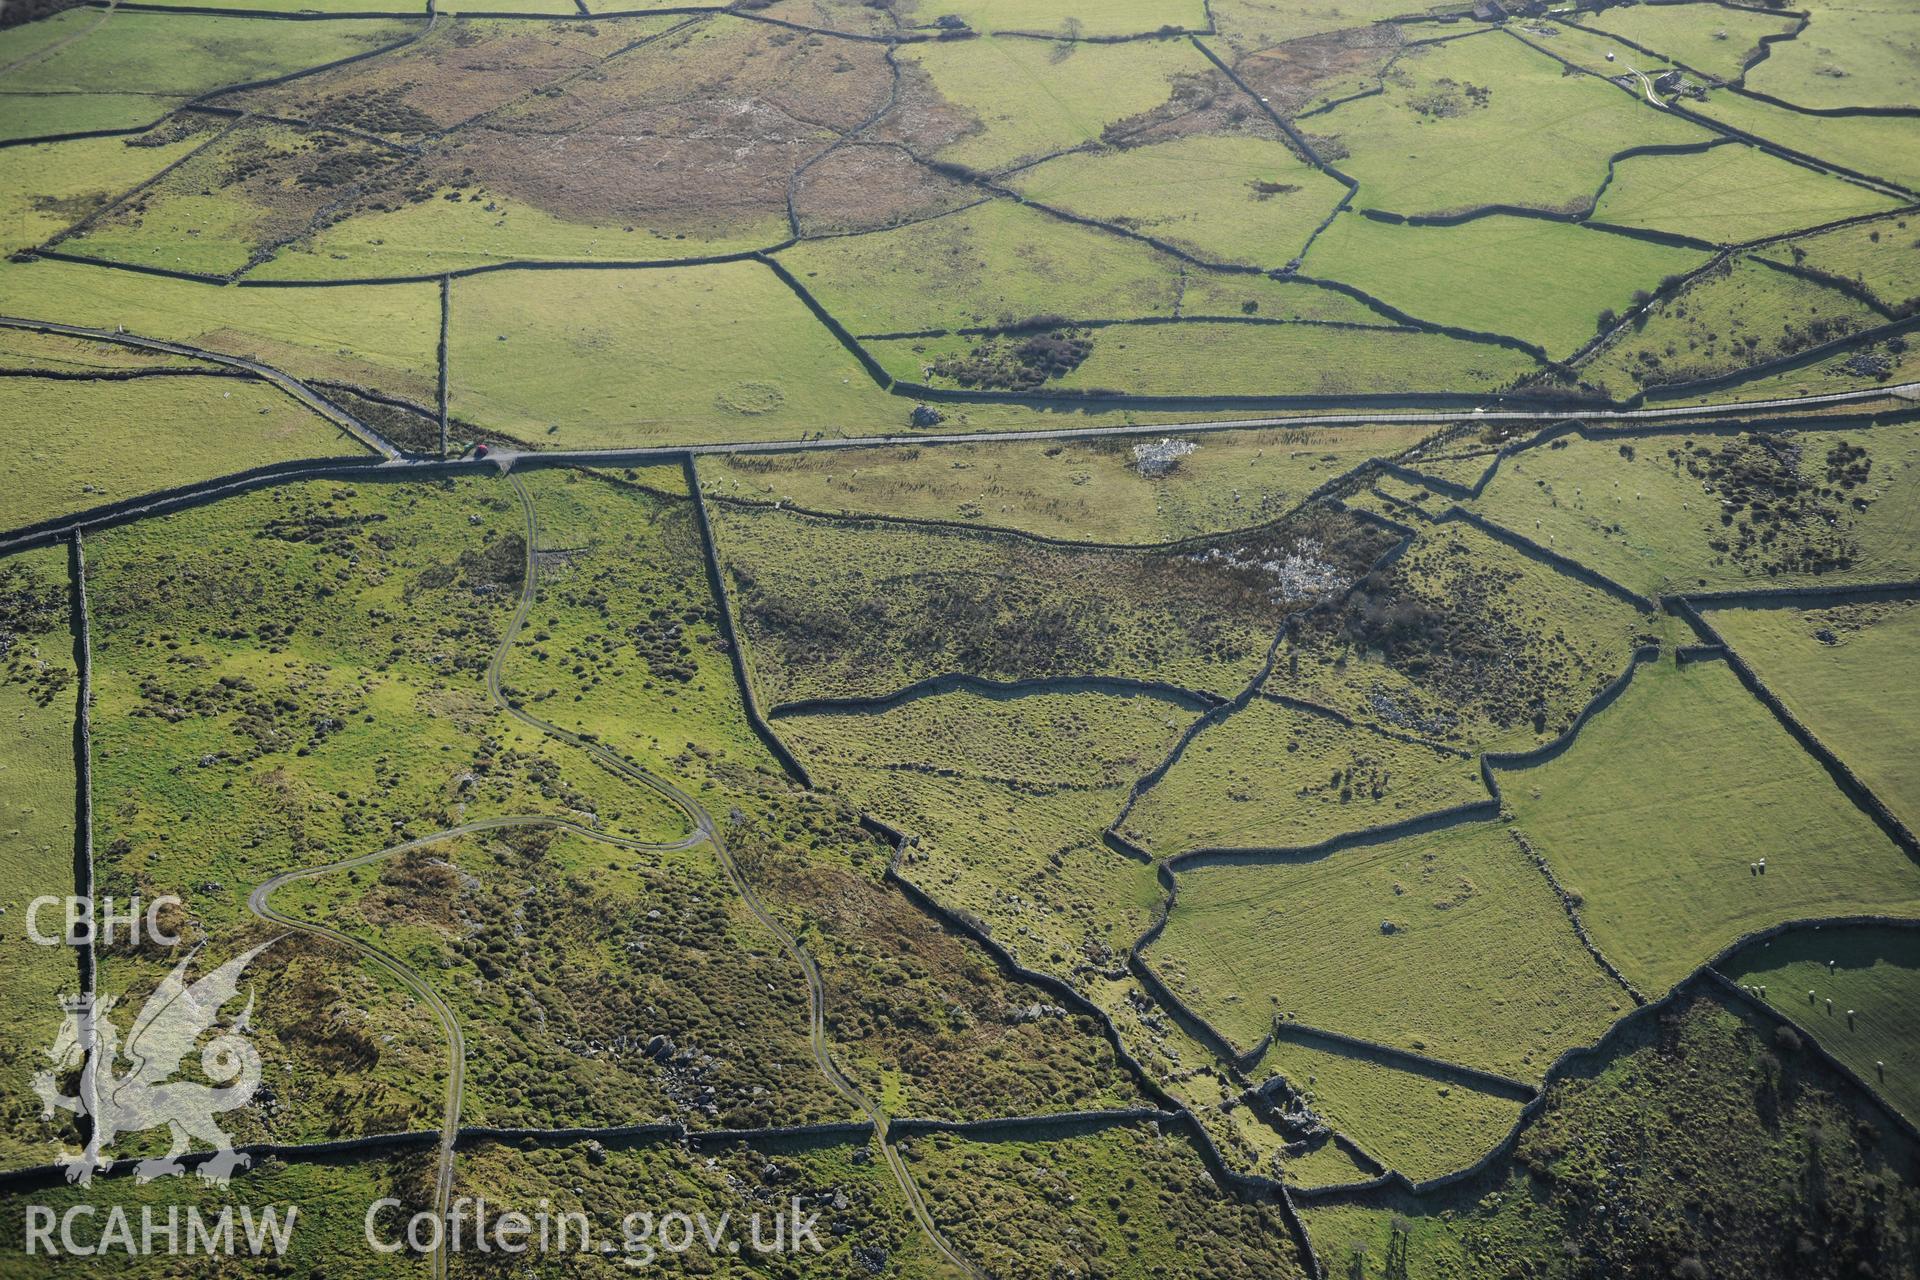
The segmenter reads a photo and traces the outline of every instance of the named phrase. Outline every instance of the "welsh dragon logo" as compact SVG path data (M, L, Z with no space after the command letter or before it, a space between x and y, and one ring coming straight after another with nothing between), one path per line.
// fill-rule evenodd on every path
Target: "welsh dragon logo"
M246 1037L253 1005L251 993L242 1014L200 1049L200 1066L210 1084L173 1079L204 1034L214 1030L221 1008L238 997L241 973L272 940L240 955L189 985L185 975L199 948L187 954L145 1002L122 1046L110 1014L114 1001L62 1000L67 1016L48 1055L54 1066L35 1075L34 1086L43 1103L43 1117L50 1119L58 1108L91 1119L91 1136L81 1153L64 1152L59 1161L69 1182L87 1185L95 1171L110 1170L116 1161L105 1153L119 1136L162 1127L171 1130L170 1150L163 1156L140 1160L134 1170L140 1181L183 1172L179 1159L195 1141L212 1146L216 1153L198 1168L200 1178L222 1186L251 1159L237 1151L214 1117L248 1103L262 1081L260 1054ZM59 1093L57 1077L79 1070L77 1095Z

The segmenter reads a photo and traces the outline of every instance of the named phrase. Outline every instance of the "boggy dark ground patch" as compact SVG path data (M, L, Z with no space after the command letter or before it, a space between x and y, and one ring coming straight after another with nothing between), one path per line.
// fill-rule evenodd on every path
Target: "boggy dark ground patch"
M345 193L362 184L377 183L401 166L401 158L377 145L337 133L298 130L276 125L241 125L201 150L155 185L140 192L70 243L84 252L95 233L112 242L180 237L183 243L203 236L198 213L184 212L180 200L216 197L247 214L232 225L211 228L234 255L233 268L244 266L243 248L257 258L282 242L340 216L330 208Z
M1236 64L1236 72L1282 116L1291 116L1311 106L1338 86L1352 85L1340 91L1355 92L1365 86L1357 82L1379 77L1406 39L1399 26L1390 22L1307 36L1247 55Z
M1223 73L1210 67L1205 71L1174 76L1170 99L1150 111L1112 122L1103 130L1102 140L1111 145L1142 144L1198 135L1238 134L1280 139L1285 136L1245 93Z
M905 149L894 145L856 143L838 147L809 167L794 186L794 209L804 235L818 235L890 228L955 209L983 197L977 189L943 176L915 160Z
M575 222L623 221L650 227L706 231L785 217L788 182L797 170L882 106L892 83L883 48L750 22L703 23L609 61L600 68L449 137L429 159L428 170L441 186L465 179Z
M402 137L441 130L514 101L594 65L657 26L660 20L575 22L488 21L444 18L427 37L393 53L234 98L232 104L271 114Z
M1793 435L1762 435L1749 433L1712 443L1687 442L1666 452L1670 464L1701 480L1703 489L1720 502L1720 532L1709 539L1709 546L1751 571L1819 573L1850 568L1860 549L1848 530L1847 514L1867 511L1874 499L1864 491L1873 463L1866 447L1840 439L1827 448L1823 457L1804 457L1804 445Z
M713 509L735 601L754 652L756 673L774 702L804 696L884 693L930 675L960 672L1001 679L1106 673L1160 679L1231 695L1253 675L1284 618L1356 579L1390 545L1391 535L1332 508L1314 508L1277 524L1175 552L1076 550L995 535L876 526L717 506Z

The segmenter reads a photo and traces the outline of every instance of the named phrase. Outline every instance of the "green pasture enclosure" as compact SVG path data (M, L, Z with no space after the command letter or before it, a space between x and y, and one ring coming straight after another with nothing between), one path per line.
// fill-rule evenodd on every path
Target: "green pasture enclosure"
M1327 715L1256 697L1247 706L1205 728L1188 746L1175 766L1144 795L1121 828L1131 839L1163 857L1198 847L1286 847L1310 845L1356 827L1380 825L1483 799L1486 794L1476 766L1456 752L1407 741L1371 729L1345 726Z
M1314 134L1332 139L1346 153L1337 166L1360 182L1357 205L1407 215L1456 213L1495 204L1568 212L1584 211L1605 178L1609 157L1631 147L1705 141L1709 133L1672 115L1647 109L1619 90L1590 77L1563 74L1561 64L1503 33L1493 33L1404 51L1383 94L1352 101L1312 120Z
M132 141L120 138L98 138L6 148L6 167L13 180L0 187L0 250L11 253L37 246L83 217L93 214L197 147L204 139L190 133L170 141L144 134Z
M1149 141L1108 150L1071 153L1019 172L1011 182L1025 198L1162 239L1202 258L1272 268L1294 259L1346 193L1337 181L1306 164L1279 138L1237 135L1191 135L1168 141Z
M434 283L291 290L220 286L54 261L0 264L0 309L9 315L51 320L184 343L229 355L259 359L298 377L349 382L432 404L437 377L438 291Z
M202 361L143 348L26 329L0 328L0 358L10 370L71 374L118 373L135 370L184 369L211 372L217 367Z
M285 239L300 234L346 182L362 180L398 164L396 157L374 143L269 124L240 124L203 136L201 145L179 165L60 244L63 251L124 264L223 277L238 274Z
M939 159L992 173L1098 140L1110 126L1162 106L1172 97L1179 78L1206 75L1212 66L1188 40L1177 38L1110 44L1064 44L1020 38L988 36L976 39L912 44L901 48L898 59L912 74L925 79L944 102L966 115L968 128L936 151Z
M1793 356L1808 349L1885 323L1872 308L1840 291L1740 255L1696 279L1678 293L1659 301L1644 318L1621 330L1576 367L1577 377L1623 399L1639 387L1661 387L1727 375L1764 360Z
M1406 328L1351 329L1307 324L1250 325L1197 320L1181 324L1113 328L1096 333L1090 355L1059 383L1066 390L1111 389L1133 394L1179 396L1203 386L1201 394L1232 397L1302 396L1339 397L1426 391L1488 392L1512 386L1538 370L1538 362L1525 351Z
M1920 184L1920 119L1901 116L1843 115L1814 115L1722 90L1710 92L1704 102L1685 101L1684 108L1704 119L1754 137L1766 143L1872 178L1892 182L1911 192Z
M1657 231L1723 245L1743 243L1791 231L1890 209L1899 203L1894 197L1797 164L1747 145L1732 143L1697 153L1635 156L1622 160L1593 213L1596 220Z
M1920 638L1920 609L1908 600L1804 609L1787 607L1713 609L1707 616L1714 627L1812 733L1861 777L1871 791L1911 828L1920 825L1920 768L1910 747L1920 723L1920 704L1914 692L1920 673L1915 641Z
M1915 1044L1916 1017L1920 1014L1920 932L1871 924L1796 930L1744 950L1724 967L1728 975L1799 1026L1910 1120L1920 1111L1920 1047Z
M1092 319L1174 315L1181 277L1177 261L1146 246L1050 218L1010 202L996 201L902 228L862 235L805 242L780 254L778 259L850 331L866 334L1007 324L1047 315Z
M1519 825L1579 903L1593 942L1635 983L1655 994L1746 933L1788 920L1869 912L1904 915L1920 910L1920 871L1844 794L1723 662L1703 661L1680 667L1665 661L1641 667L1623 696L1588 722L1570 749L1545 765L1500 773L1502 789Z
M1519 1121L1522 1103L1456 1078L1445 1078L1384 1061L1362 1049L1278 1036L1256 1066L1253 1074L1267 1080L1278 1074L1306 1106L1377 1161L1419 1182L1471 1164L1493 1149ZM1290 1182L1296 1175L1293 1163L1286 1166Z
M37 425L0 467L10 494L7 525L16 527L232 472L238 456L250 466L312 458L366 456L359 442L278 389L257 381L184 376L113 381L19 378L0 379L0 419Z
M1765 256L1853 282L1890 309L1908 312L1920 304L1920 255L1913 251L1920 246L1920 228L1907 213L1827 231L1767 249Z
M1191 866L1178 871L1176 904L1145 958L1161 979L1243 1051L1257 1043L1279 1017L1526 1080L1537 1080L1563 1050L1595 1039L1633 1003L1583 948L1548 880L1500 822L1477 822L1306 857Z
M1888 580L1915 574L1911 486L1920 482L1920 431L1909 425L1820 430L1810 417L1806 429L1777 436L1660 434L1631 439L1569 437L1507 456L1473 507L1489 518L1644 594ZM1743 486L1738 508L1730 508L1737 475L1767 478L1766 519L1759 519ZM1827 474L1831 468L1845 478L1852 450L1865 450L1865 480L1844 485ZM1795 504L1776 501L1774 482L1798 496ZM1741 542L1742 527L1770 541Z
M1686 4L1642 4L1616 6L1593 14L1580 15L1580 22L1662 53L1673 62L1728 82L1739 77L1746 63L1760 51L1763 37L1787 34L1796 25L1792 17L1708 3ZM1770 57L1779 58L1786 46L1775 45Z
M1488 333L1502 333L1544 346L1557 359L1570 355L1594 336L1597 316L1604 310L1626 310L1636 291L1657 289L1663 280L1690 272L1708 261L1708 254L1544 220L1495 216L1446 227L1415 227L1386 224L1356 215L1343 215L1316 241L1303 270L1359 287L1420 320Z
M0 75L6 106L0 113L0 137L23 137L101 129L137 129L153 122L191 98L218 88L292 73L388 46L419 30L421 23L405 20L293 22L207 15L101 11L85 7L64 11L10 33L5 73Z
M942 9L940 16L956 16L970 28L988 34L1011 31L1041 33L1067 40L1085 37L1148 35L1174 27L1198 31L1210 25L1204 5L1198 0L1117 0L1090 5L1080 0L959 0ZM923 23L928 20L924 13L918 15Z
M1911 27L1911 13L1879 0L1827 0L1808 6L1809 22L1793 40L1774 45L1768 58L1748 72L1746 87L1800 106L1817 109L1920 105L1913 83L1920 70L1920 46Z
M738 263L647 271L553 271L492 273L453 281L449 333L449 387L453 413L533 443L576 447L681 444L704 438L763 439L791 437L797 420L832 424L849 433L894 428L910 408L883 394L860 365L764 263Z
M383 212L364 212L286 246L248 275L261 280L351 279L429 275L521 262L667 262L750 251L779 244L789 234L784 220L775 219L716 238L693 238L609 223L592 224L562 219L528 202L485 191L483 204L447 191L442 197Z

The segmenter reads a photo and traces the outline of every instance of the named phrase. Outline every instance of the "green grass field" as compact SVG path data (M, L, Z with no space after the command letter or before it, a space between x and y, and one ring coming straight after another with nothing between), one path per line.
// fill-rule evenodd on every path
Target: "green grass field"
M366 455L360 443L277 389L258 382L226 378L178 377L94 382L24 378L0 379L0 417L42 425L0 464L0 472L11 494L7 523L16 526L231 472L238 456L252 466L296 459Z
M966 121L954 139L937 149L938 158L982 171L996 171L1098 140L1111 124L1157 109L1171 97L1178 77L1206 74L1211 64L1184 38L1108 45L1075 45L990 36L972 40L916 44L901 49L900 63L926 77L944 105Z
M1359 205L1408 215L1445 213L1496 203L1554 210L1584 209L1605 176L1607 156L1633 145L1703 141L1705 132L1681 120L1638 107L1627 96L1588 77L1563 76L1559 63L1502 34L1493 33L1410 52L1399 61L1384 95L1353 101L1311 121L1313 134L1331 137L1347 154L1336 163L1361 183Z
M1908 496L1919 463L1920 432L1901 425L1861 431L1805 431L1781 438L1790 452L1776 452L1751 436L1654 436L1628 441L1571 437L1508 457L1474 506L1488 517L1648 595L1695 589L1897 579L1915 572L1913 506ZM1864 448L1871 468L1865 481L1842 487L1826 475L1841 447ZM1748 501L1759 495L1766 514Z
M397 41L419 27L417 23L394 20L284 23L245 18L124 12L107 15L81 8L37 22L11 38L4 79L9 109L0 113L0 137L21 137L92 129L140 127L154 121L190 97L224 86L278 75L357 54Z
M1275 1040L1252 1072L1257 1078L1280 1074L1315 1113L1381 1163L1417 1181L1441 1175L1471 1163L1503 1139L1520 1115L1521 1103L1455 1082L1444 1082L1390 1066L1356 1052L1281 1038ZM1299 1176L1290 1162L1288 1180Z
M433 284L348 287L298 290L222 287L51 261L0 264L0 307L7 314L107 329L123 326L132 334L187 343L226 354L257 358L297 376L352 382L431 404L435 398L438 291Z
M1149 34L1170 26L1199 30L1208 24L1207 14L1199 0L1119 0L1093 7L1067 0L960 0L940 10L943 15L951 13L976 31L990 34L996 31L1033 32L1065 36L1093 36Z
M1911 118L1810 116L1728 92L1711 93L1705 103L1687 103L1688 109L1710 119L1749 132L1775 144L1871 176L1888 179L1911 188L1920 183L1920 122Z
M288 247L248 275L263 281L419 275L462 270L504 262L533 261L663 261L771 247L788 236L785 221L771 220L716 238L691 239L608 223L598 224L570 221L508 196L486 193L486 204L435 199L387 212L362 214Z
M191 134L169 141L147 134L138 140L152 145L132 145L120 138L87 139L7 149L9 172L15 178L0 190L0 251L10 253L40 245L49 237L99 209L194 149L203 139Z
M1789 254L1791 262L1856 282L1889 308L1910 309L1920 300L1920 256L1912 252L1920 242L1920 234L1907 215L1832 230L1793 242L1786 247L1770 250L1768 256Z
M226 277L237 274L274 245L304 232L349 182L370 180L399 164L395 156L369 142L271 124L242 124L212 135L184 163L62 245L66 251L115 262Z
M1789 32L1794 24L1786 17L1710 4L1641 4L1616 7L1580 17L1581 22L1657 51L1686 66L1727 81L1738 77L1747 58L1759 47L1760 36ZM1776 45L1770 57L1780 58L1784 47Z
M1257 1043L1278 1016L1526 1079L1537 1079L1561 1050L1596 1039L1632 1003L1582 948L1547 882L1502 825L1488 821L1341 851L1304 862L1207 866L1179 872L1177 905L1146 958L1164 980L1242 1049Z
M778 258L854 333L898 332L1010 323L1045 314L1062 314L1077 320L1175 314L1179 280L1178 262L1148 247L1055 220L1003 200L892 231L808 242L781 253Z
M1920 768L1907 748L1920 721L1920 704L1913 695L1915 677L1920 675L1914 642L1920 638L1920 610L1911 602L1843 606L1824 610L1772 609L1715 609L1708 618L1763 682L1831 750L1858 773L1872 791L1910 827L1920 825Z
M1794 355L1811 347L1885 323L1877 312L1839 291L1786 273L1742 256L1700 277L1680 293L1656 305L1645 318L1590 355L1575 369L1580 379L1622 399L1642 387L1656 387L1728 374L1763 360Z
M1852 106L1914 106L1918 100L1913 81L1920 72L1920 50L1904 11L1876 0L1841 0L1814 6L1810 23L1794 40L1774 46L1770 57L1751 71L1746 86L1807 108L1826 108Z
M1745 933L1782 920L1866 912L1906 915L1920 911L1920 872L1841 792L1723 663L1709 661L1679 668L1665 661L1641 668L1623 697L1588 723L1570 751L1545 765L1500 775L1515 820L1581 903L1584 924L1601 950L1644 990L1659 992ZM1763 875L1750 870L1762 858L1769 864Z
M1635 156L1622 161L1594 212L1596 220L1681 235L1717 244L1734 244L1895 207L1895 198L1804 167L1749 146L1730 143L1699 154Z
M1308 273L1353 284L1424 321L1521 337L1541 345L1555 358L1565 358L1594 335L1596 317L1602 309L1625 310L1636 289L1653 290L1667 276L1689 272L1707 261L1704 253L1589 231L1562 223L1510 217L1488 217L1453 227L1422 228L1387 225L1352 214L1338 218L1315 243L1303 269Z
M1112 389L1137 394L1177 396L1203 386L1201 394L1254 397L1283 395L1360 396L1406 388L1487 391L1512 385L1539 369L1532 356L1508 348L1402 329L1351 330L1312 325L1261 326L1197 321L1183 324L1112 328L1098 332L1090 356L1059 383L1064 389Z
M215 366L201 361L140 348L25 329L0 328L0 360L8 370L82 374L165 368L212 372Z
M1293 259L1345 193L1340 184L1301 161L1282 141L1258 137L1198 135L1111 150L1073 153L1021 172L1012 182L1025 198L1110 222L1168 241L1210 260L1274 267Z
M547 446L666 445L698 439L752 440L792 436L796 420L834 424L851 434L897 428L910 406L886 396L780 280L762 264L749 262L660 271L493 273L454 282L449 339L451 411L516 437Z
M1348 729L1331 719L1257 697L1247 707L1202 731L1170 772L1145 794L1121 829L1127 836L1163 857L1195 847L1287 847L1311 844L1354 828L1398 821L1485 797L1476 765L1456 755L1361 728Z
M709 456L699 462L703 486L710 495L793 505L836 514L884 514L979 523L1067 539L1146 543L1241 528L1281 515L1315 489L1370 458L1395 454L1427 435L1422 427L1362 427L1208 433L1187 437L1197 448L1165 477L1142 476L1131 450L1158 437L878 448L832 458L809 453Z
M1799 931L1746 950L1722 967L1727 975L1750 989L1764 986L1767 1003L1796 1022L1910 1120L1920 1113L1920 1045L1915 1044L1916 1015L1920 1013L1920 936L1911 930L1874 926L1851 926Z

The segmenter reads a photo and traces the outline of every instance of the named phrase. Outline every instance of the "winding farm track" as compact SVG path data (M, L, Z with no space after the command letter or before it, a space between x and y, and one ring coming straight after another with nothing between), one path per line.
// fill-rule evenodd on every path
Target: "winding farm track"
M383 861L391 857L468 835L515 827L555 828L623 848L646 851L667 851L688 848L701 843L706 837L697 831L677 841L662 843L640 842L610 835L566 819L536 815L504 815L467 822L376 851L335 862L283 872L255 887L248 896L248 909L260 919L345 945L365 955L409 990L436 1015L449 1044L449 1074L445 1095L436 1185L436 1213L445 1221L451 1205L454 1155L464 1103L465 1043L458 1017L425 979L388 951L336 927L285 914L272 907L270 897L287 884ZM435 1280L443 1280L448 1270L443 1248L434 1253Z
M943 1238L888 1131L891 1117L844 1073L833 1058L825 1023L825 990L820 971L797 937L765 908L735 862L711 814L683 789L642 769L608 749L529 713L506 695L503 667L536 599L538 519L532 499L518 475L508 476L526 518L521 597L489 664L486 679L489 697L502 711L543 734L586 752L601 766L656 793L676 807L692 826L688 835L672 842L644 842L613 836L566 819L536 815L507 815L478 819L348 859L284 872L256 886L248 896L248 909L258 918L351 947L400 982L434 1013L448 1042L449 1062L435 1184L435 1211L444 1222L451 1209L455 1155L464 1103L466 1047L458 1016L424 978L387 950L337 927L284 913L271 906L271 896L286 885L384 861L389 858L463 836L514 827L552 827L615 846L640 851L671 851L707 844L745 906L803 972L808 988L810 1050L833 1090L873 1122L884 1157L916 1221L938 1253L964 1275L985 1280L985 1275ZM446 1278L448 1262L443 1240L432 1256L435 1280Z
M519 475L507 475L524 511L525 558L522 596L486 675L490 697L507 712L530 727L585 751L605 767L652 790L676 806L690 820L699 839L708 844L722 870L753 918L766 929L804 974L808 990L810 1047L817 1065L834 1091L873 1121L877 1141L918 1225L941 1256L965 1275L984 1280L984 1274L945 1240L888 1133L890 1117L844 1073L833 1058L825 1023L825 990L818 966L797 937L764 906L738 866L712 816L697 800L673 783L641 769L616 753L526 712L505 695L502 683L503 664L535 601L538 583L537 547L538 523L536 508Z

